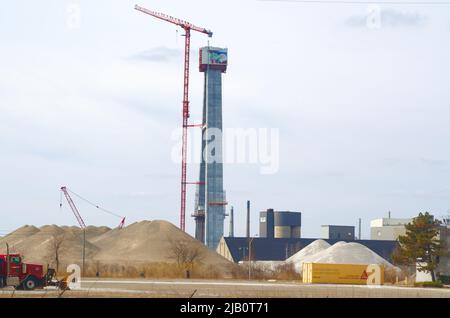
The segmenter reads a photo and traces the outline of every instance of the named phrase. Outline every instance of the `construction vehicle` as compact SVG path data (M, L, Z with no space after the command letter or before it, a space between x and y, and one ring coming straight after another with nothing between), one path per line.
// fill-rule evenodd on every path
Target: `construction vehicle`
M60 287L62 283L55 279L56 271L50 267L44 275L44 268L42 265L23 263L21 255L17 253L10 254L8 244L7 247L7 254L0 254L0 288L11 286L17 288L15 289L28 290L41 289L47 286L53 286Z

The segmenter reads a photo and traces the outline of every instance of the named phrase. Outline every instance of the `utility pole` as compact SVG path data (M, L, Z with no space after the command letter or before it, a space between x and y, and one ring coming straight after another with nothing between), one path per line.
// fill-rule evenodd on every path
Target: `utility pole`
M82 260L82 272L83 278L85 275L85 269L86 253L86 228L83 228L83 243Z
M231 209L230 214L229 236L230 237L234 237L234 209L232 205Z
M8 281L10 273L10 252L9 245L10 244L6 243L7 251L6 268L6 279L5 284L8 285Z
M68 191L67 187L63 186L61 190L65 196L68 203L82 230L83 243L82 254L82 274L84 277L85 273L85 259L86 253L85 255L86 241L86 225L82 217L72 199ZM62 207L62 202L60 204Z
M249 280L251 280L251 262L252 256L251 251L252 243L254 238L250 238L252 239L249 239L249 246L248 248L249 252L248 263L249 261L248 274Z

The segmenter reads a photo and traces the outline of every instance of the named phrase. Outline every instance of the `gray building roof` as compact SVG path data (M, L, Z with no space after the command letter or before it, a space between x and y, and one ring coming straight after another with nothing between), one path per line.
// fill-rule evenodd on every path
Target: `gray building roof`
M252 260L261 261L283 261L311 243L318 239L312 238L253 238L251 247L252 253ZM387 260L392 261L391 254L398 245L398 241L366 240L358 240L356 241L346 241L349 242L353 242L360 243ZM234 261L238 262L248 255L249 239L244 237L224 237L225 242L229 250ZM331 240L325 239L325 241L332 245L343 240Z

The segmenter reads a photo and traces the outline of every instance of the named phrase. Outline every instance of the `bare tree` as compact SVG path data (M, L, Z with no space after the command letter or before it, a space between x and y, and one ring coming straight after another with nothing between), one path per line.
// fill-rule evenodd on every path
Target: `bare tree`
M204 257L203 252L200 248L196 247L190 247L189 249L188 247L188 252L186 256L186 264L192 271L194 267L194 263L201 262Z
M56 271L57 272L59 271L60 259L61 249L64 242L66 238L64 234L61 234L57 235L53 235L53 236L50 243L49 252L49 261L54 262Z
M198 247L188 243L188 242L181 240L174 240L169 238L169 258L174 259L181 270L183 268L187 270L189 269L193 269L195 263L200 262L203 258L203 251Z

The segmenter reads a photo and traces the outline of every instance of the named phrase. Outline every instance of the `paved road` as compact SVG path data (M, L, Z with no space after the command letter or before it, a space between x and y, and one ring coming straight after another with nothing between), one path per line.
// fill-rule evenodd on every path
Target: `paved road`
M443 297L450 298L450 289L410 288L404 287L384 286L376 287L349 285L313 285L297 283L264 282L234 281L188 280L155 280L87 279L82 281L81 288L85 291L89 290L93 292L112 292L130 294L139 294L150 297L158 296L169 297L190 297L192 294L195 297Z
M177 297L181 298L194 297L252 298L291 297L305 298L310 297L329 298L340 297L349 298L353 297L368 298L384 297L389 298L406 298L441 297L450 298L450 289L411 288L388 286L373 287L350 285L313 285L297 283L275 282L264 281L260 282L251 281L176 280L153 280L131 279L84 279L81 284L81 289L64 292L64 297ZM0 297L56 297L62 292L49 289L30 292L18 291L9 288L0 290Z

